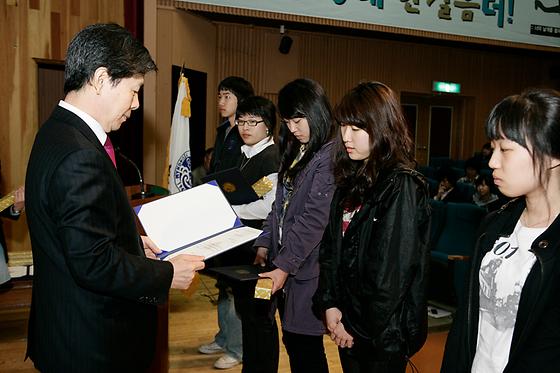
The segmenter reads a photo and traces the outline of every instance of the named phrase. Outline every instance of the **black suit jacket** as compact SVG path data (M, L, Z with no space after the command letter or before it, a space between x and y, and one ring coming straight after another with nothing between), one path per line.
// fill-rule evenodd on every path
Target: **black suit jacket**
M165 301L173 274L172 263L147 259L144 254L132 210L120 179L109 157L93 132L79 117L58 106L39 130L35 140L28 165L26 180L26 207L34 261L33 291L28 336L28 354L39 370L57 372L138 372L146 369L153 357L156 328L156 304Z
M214 146L214 150L208 174L210 174L238 166L242 156L241 147L244 144L242 139L236 126L235 126L228 131L230 124L228 119L217 128L217 134Z

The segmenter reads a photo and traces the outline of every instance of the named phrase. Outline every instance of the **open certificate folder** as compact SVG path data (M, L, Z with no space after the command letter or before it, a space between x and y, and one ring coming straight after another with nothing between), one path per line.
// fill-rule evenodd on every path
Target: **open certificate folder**
M157 256L164 261L176 255L183 254L199 255L207 259L234 248L259 236L261 230L245 226L241 222L229 204L216 182L210 182L191 189L174 194L134 208L147 234L163 252Z

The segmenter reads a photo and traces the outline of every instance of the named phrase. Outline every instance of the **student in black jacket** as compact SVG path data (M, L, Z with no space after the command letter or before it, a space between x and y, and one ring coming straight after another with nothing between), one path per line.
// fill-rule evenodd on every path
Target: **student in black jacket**
M429 221L428 190L420 174L414 171L413 144L395 94L389 87L377 82L361 83L345 96L335 110L335 118L340 126L340 134L337 138L335 162L336 191L332 201L329 222L323 237L320 253L320 276L319 287L314 297L315 308L325 319L330 336L338 346L342 367L345 373L379 372L392 373L405 372L407 361L424 344L427 334L426 289Z
M500 372L511 373L534 372L545 373L560 372L560 247L560 115L560 93L552 90L539 89L508 97L494 107L487 122L486 131L494 149L489 165L493 170L494 183L505 196L518 197L487 217L481 226L469 278L466 303L458 311L447 340L442 369L443 373L460 372L487 373Z
M208 173L210 174L233 167L236 167L241 157L241 153L240 149L243 143L239 133L235 127L236 111L239 104L247 97L254 94L253 86L242 77L231 76L222 80L218 87L218 93L217 102L220 115L224 120L218 127L214 146L214 150Z
M236 113L239 104L247 97L254 94L253 86L243 77L231 76L222 80L218 86L217 104L220 115L225 121L218 126L213 153L208 174L211 174L238 166L242 156L241 149L243 143L240 134L235 125ZM199 346L198 351L204 354L225 353L215 361L214 367L218 369L228 369L241 363L242 355L241 321L236 313L233 298L230 287L225 284L219 278L216 286L219 290L218 301L218 323L219 329L213 341ZM218 266L222 265L220 256L209 262L209 266Z
M244 144L241 149L243 154L239 165L242 175L254 188L262 193L260 198L245 204L231 206L245 225L260 229L271 210L275 199L280 159L278 147L275 143L273 136L276 123L276 110L274 104L266 98L257 96L249 96L238 106L236 124ZM279 347L278 330L275 318L275 307L270 300L254 299L256 281L244 281L233 284L235 307L242 321L243 373L276 373L278 369L279 355ZM264 264L264 258L257 257L257 252L253 247L253 241L231 251L232 259L242 264Z

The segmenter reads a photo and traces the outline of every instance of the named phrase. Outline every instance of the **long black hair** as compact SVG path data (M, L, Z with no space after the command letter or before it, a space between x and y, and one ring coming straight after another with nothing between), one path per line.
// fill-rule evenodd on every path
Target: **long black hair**
M413 142L408 129L401 107L395 94L388 86L378 82L366 82L358 85L345 95L335 109L334 116L339 126L353 126L361 129L369 134L370 154L368 158L362 161L354 161L348 156L340 131L337 137L335 155L335 180L338 187L346 191L345 203L350 207L355 207L361 203L367 191L374 186L379 175L384 170L388 170L400 167L414 168L415 163Z
M278 109L283 122L290 119L299 118L305 118L309 124L310 136L304 156L294 167L290 168L299 151L300 143L284 124L280 127L279 145L282 156L279 173L281 177L287 176L293 178L303 169L313 156L332 136L333 129L332 110L328 99L323 89L316 81L309 79L296 79L285 86L280 90L278 98Z
M528 150L532 157L533 165L542 184L546 184L550 175L548 171L548 157L560 159L560 92L550 89L530 89L518 95L513 95L504 99L494 107L486 123L486 133L489 139L493 140L502 139L508 139L517 143Z

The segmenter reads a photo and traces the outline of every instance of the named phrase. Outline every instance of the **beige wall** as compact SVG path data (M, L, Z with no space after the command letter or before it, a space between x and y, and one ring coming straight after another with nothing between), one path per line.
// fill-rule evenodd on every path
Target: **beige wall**
M399 93L431 95L432 80L457 82L462 84L461 98L464 103L453 128L452 155L458 158L467 158L485 142L483 124L492 106L504 97L532 86L555 86L549 77L551 66L560 63L560 54L514 49L479 47L463 47L459 44L438 45L294 30L287 30L287 34L294 40L290 54L279 54L278 47L281 36L278 28L259 27L252 25L208 21L186 11L160 7L158 11L158 63L161 69L158 75L158 95L157 119L169 122L169 71L171 64L180 65L184 60L189 67L208 72L208 103L207 146L213 143L216 111L214 105L215 85L224 77L231 75L243 76L253 84L256 92L275 101L278 90L290 80L300 77L307 77L320 81L334 104L348 90L363 80L377 80L386 83ZM163 138L167 138L168 128L167 124L161 131ZM157 150L165 153L163 145Z
M155 92L154 97L155 104L152 108L150 103L146 102L145 107L145 115L156 120L152 123L145 122L144 141L144 169L146 182L161 184L166 162L166 156L171 124L171 116L172 98L170 94L172 89L171 72L172 65L183 66L187 68L207 73L206 146L212 145L215 137L215 124L217 123L216 96L215 88L217 84L215 69L216 63L215 49L216 41L216 29L213 24L204 19L180 10L160 6L152 16L146 12L146 17L153 18L149 20L150 27L156 35L155 42L152 46L155 50L155 56L158 70L155 82L146 82L145 91ZM197 104L197 98L193 97L192 106ZM146 146L155 152L147 151ZM146 27L146 33L151 31ZM153 116L149 111L153 109Z
M467 121L462 129L462 141L455 144L457 157L467 157L484 142L483 124L492 106L501 98L530 86L552 86L548 73L554 61L534 51L524 52L517 50L500 52L478 49L434 45L308 32L288 31L294 41L293 60L288 62L277 58L279 54L277 50L279 39L279 30L242 25L221 23L217 24L218 34L218 75L223 76L236 73L249 78L260 93L272 94L280 85L296 77L307 77L320 81L334 104L345 92L363 80L375 80L384 82L398 92L430 94L433 80L458 82L462 84L462 94L473 112L465 113L462 117ZM275 74L279 71L285 72L280 80ZM274 43L269 41L275 33L278 41ZM273 58L266 58L268 52ZM272 87L269 92L264 87Z
M213 143L218 120L215 106L216 86L223 77L230 75L244 76L253 83L257 93L273 99L281 86L297 77L309 77L317 80L323 85L334 103L360 80L378 80L387 83L397 91L430 94L432 79L460 82L469 110L461 116L464 122L460 130L460 138L454 139L455 155L466 157L484 141L482 125L491 107L501 98L529 86L552 86L549 76L550 67L560 62L558 55L516 50L493 51L474 47L446 46L288 30L288 34L295 40L289 55L281 55L277 49L281 37L277 28L258 27L250 25L212 22L191 13L158 4L158 0L145 0L145 41L161 71L146 76L144 107L145 127L144 146L144 169L146 182L160 184L165 164L165 156L170 127L171 87L171 65L184 65L208 73L206 147ZM90 23L111 21L124 24L123 0L20 0L16 1L0 1L0 36L2 52L0 56L0 81L4 83L0 96L0 155L2 165L2 193L24 183L25 170L34 136L38 128L37 99L37 69L33 58L63 60L66 46L76 31ZM4 225L11 250L29 250L25 219L16 223L8 222Z

